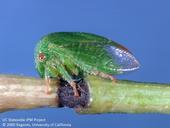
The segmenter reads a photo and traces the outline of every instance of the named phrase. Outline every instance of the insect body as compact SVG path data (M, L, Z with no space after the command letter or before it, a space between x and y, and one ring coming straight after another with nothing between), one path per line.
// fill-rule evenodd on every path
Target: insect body
M78 93L76 89L76 85L73 78L74 74L83 77L87 74L97 75L102 77L109 78L113 79L112 75L120 74L126 72L135 70L139 68L139 63L129 50L128 52L127 48L126 48L119 44L115 42L104 37L93 34L86 33L80 32L59 32L57 33L52 33L42 38L37 45L35 55L35 59L36 67L41 77L45 78L47 83L47 92L49 91L50 79L51 77L55 78L59 77L65 79L73 88L75 96L78 96Z

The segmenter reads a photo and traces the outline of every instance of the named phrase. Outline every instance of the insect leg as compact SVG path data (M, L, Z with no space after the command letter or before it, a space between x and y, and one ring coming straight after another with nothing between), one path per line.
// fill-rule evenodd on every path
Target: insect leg
M101 72L100 72L97 74L103 78L106 78L112 80L113 84L116 82L116 78L112 75Z
M45 69L45 79L46 87L45 92L46 94L50 94L52 90L51 85L51 77L53 77L57 78L59 75L59 74L56 69L52 66L47 66Z
M116 80L116 78L114 76L110 75L108 75L110 79L111 79L113 84L115 84Z
M51 79L47 76L45 76L45 80L46 86L45 92L46 94L50 94L52 89L51 88L50 83L51 85Z
M57 70L58 68L60 75L61 73L61 77L63 77L70 85L73 89L74 95L75 96L79 96L79 94L77 90L75 81L73 80L71 76L62 64L60 64L57 66Z
M75 76L79 75L79 71L77 66L76 68L76 65L74 63L66 62L66 66L65 64L66 70L69 70L67 71L73 75L77 75Z

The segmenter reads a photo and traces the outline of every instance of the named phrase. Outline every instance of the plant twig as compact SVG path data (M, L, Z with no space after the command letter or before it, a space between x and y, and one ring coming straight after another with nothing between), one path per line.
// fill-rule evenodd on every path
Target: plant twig
M45 85L44 80L28 77L15 76L9 75L0 75L0 111L6 111L10 109L26 109L30 108L43 107L48 106L53 107L58 105L58 101L56 91L58 86L51 86L53 87L52 91L53 90L51 94L47 95L44 90L45 90Z
M114 84L109 80L101 79L97 77L89 76L87 79L88 83L89 81L90 99L91 97L90 102L88 107L87 108L79 109L79 113L85 114L108 113L113 113L117 112L126 113L150 113L148 112L157 113L163 113L170 114L170 84L147 83L119 80L115 83Z
M86 80L88 84L88 90L89 96L88 101L86 107L81 107L76 109L78 113L85 114L108 113L122 112L127 113L139 113L154 112L165 113L170 114L170 84L163 84L145 83L130 81L119 80L113 84L110 80L102 79L98 77L92 76L87 76ZM52 87L52 93L48 95L44 93L45 87L44 80L36 78L23 77L19 76L0 75L0 111L6 111L12 109L25 109L43 107L58 107L61 99L59 97L58 90L63 91L58 85L54 80ZM74 102L69 100L68 100L68 102ZM70 91L69 89L65 91ZM67 104L69 103L64 103Z

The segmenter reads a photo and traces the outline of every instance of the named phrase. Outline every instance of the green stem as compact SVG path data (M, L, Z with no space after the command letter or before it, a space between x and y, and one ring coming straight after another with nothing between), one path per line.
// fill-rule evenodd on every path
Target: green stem
M170 84L145 83L129 81L119 80L115 83L113 83L109 80L101 79L97 77L92 76L88 76L87 80L89 81L90 99L89 105L87 108L79 109L78 112L82 114L86 114L105 113L114 113L118 112L125 113L148 113L150 112L155 113L165 113L170 114Z

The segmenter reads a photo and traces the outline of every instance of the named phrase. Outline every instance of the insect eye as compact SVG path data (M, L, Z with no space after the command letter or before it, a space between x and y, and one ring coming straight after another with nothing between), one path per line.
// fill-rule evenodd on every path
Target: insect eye
M39 53L38 58L40 61L43 61L46 57L44 53Z

